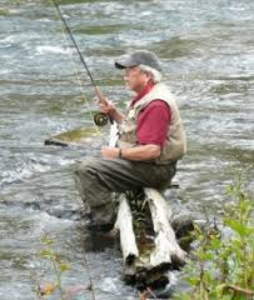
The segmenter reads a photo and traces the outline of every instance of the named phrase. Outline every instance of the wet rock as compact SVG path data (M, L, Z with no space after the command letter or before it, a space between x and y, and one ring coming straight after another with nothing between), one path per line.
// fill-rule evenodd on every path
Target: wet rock
M59 146L63 147L70 146L81 146L86 144L92 141L93 138L99 135L100 135L100 131L95 127L80 127L75 129L64 132L53 136L45 140L44 144L48 146L49 145Z
M192 234L194 230L194 222L195 222L193 217L189 215L179 215L175 217L174 217L171 223L176 235L176 237L181 248L187 252L191 251L190 250L191 243L192 243L194 239L194 235Z

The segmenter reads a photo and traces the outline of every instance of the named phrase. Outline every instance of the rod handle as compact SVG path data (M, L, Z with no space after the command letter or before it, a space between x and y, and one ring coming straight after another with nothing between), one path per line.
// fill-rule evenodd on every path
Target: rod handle
M107 103L106 99L102 93L101 92L98 86L94 86L96 95L98 97L100 105L101 104L107 105ZM108 118L111 124L113 124L113 120L111 116L108 113Z
M104 96L101 92L98 86L95 86L95 91L96 95L99 100L100 104L108 105L107 104L107 102L105 97Z

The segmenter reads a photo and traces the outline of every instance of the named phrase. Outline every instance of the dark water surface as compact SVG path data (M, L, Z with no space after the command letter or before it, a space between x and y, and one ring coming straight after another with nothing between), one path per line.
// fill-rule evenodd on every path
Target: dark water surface
M52 278L52 271L36 255L40 248L40 237L47 231L55 240L58 251L71 265L72 270L63 278L67 286L88 283L87 267L83 264L85 252L95 284L97 299L137 299L136 292L122 283L120 277L122 264L117 242L109 241L85 231L82 216L82 204L76 192L72 176L72 169L75 161L97 154L103 141L100 137L83 149L47 147L43 145L43 140L53 134L82 125L92 126L88 107L95 109L90 82L69 39L65 40L59 21L50 1L0 0L0 192L0 300L14 299L27 300L34 299L32 273L44 271L49 282ZM250 0L212 0L96 1L74 1L62 0L61 8L90 67L108 97L122 106L129 96L119 82L119 75L113 66L113 59L126 51L145 48L155 51L163 60L164 78L176 95L188 135L189 151L185 159L180 163L177 177L182 189L168 195L175 213L190 212L202 218L206 210L211 216L217 215L224 200L224 187L233 180L238 169L244 169L247 189L252 195L254 190L254 44L254 2ZM77 71L82 79L83 88L78 84Z

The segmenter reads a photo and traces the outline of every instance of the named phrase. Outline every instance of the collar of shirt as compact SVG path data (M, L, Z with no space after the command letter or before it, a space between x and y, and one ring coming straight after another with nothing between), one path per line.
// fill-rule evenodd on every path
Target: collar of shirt
M130 106L132 107L133 105L147 94L149 93L154 86L155 84L154 82L150 81L135 97L131 102Z

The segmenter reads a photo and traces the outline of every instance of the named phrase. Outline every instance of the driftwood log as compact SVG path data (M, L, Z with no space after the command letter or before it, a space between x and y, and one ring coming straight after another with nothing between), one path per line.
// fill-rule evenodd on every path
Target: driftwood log
M135 236L133 223L134 219L132 213L129 203L125 196L121 194L119 205L117 219L114 228L114 230L120 234L120 239L123 255L124 263L128 265L136 259L139 266L143 264L145 268L149 269L157 267L161 267L164 265L172 264L175 262L180 263L185 261L186 253L180 247L177 242L174 230L171 226L169 218L171 214L171 212L162 194L156 190L151 188L144 188L145 198L144 202L148 203L152 218L154 233L154 245L153 249L149 254L149 259L144 260L140 257L137 242Z
M151 212L155 234L155 247L150 256L150 263L152 267L156 267L165 264L171 263L171 264L175 261L180 262L184 262L186 254L180 247L177 242L174 231L171 226L169 221L169 217L171 213L169 215L169 208L164 198L161 193L156 190L149 188L145 188L145 194L148 200L149 206Z
M118 210L117 219L114 227L114 231L120 233L120 239L121 247L124 261L124 265L131 266L139 256L139 251L137 246L136 239L133 226L133 218L130 206L129 205L128 201L124 195L122 194L120 197L119 207Z
M171 212L162 194L156 190L151 188L144 188L144 199L141 200L142 204L135 208L143 210L145 215L143 220L147 222L139 222L135 217L135 213L129 202L134 201L129 199L126 195L121 195L119 201L119 206L117 218L114 228L114 233L119 232L124 265L124 277L126 281L134 284L146 286L159 286L168 283L167 272L172 269L178 268L184 264L186 256L185 251L179 246L173 229L170 223L170 218ZM137 221L139 223L138 230L134 228ZM147 223L151 226L147 228Z

